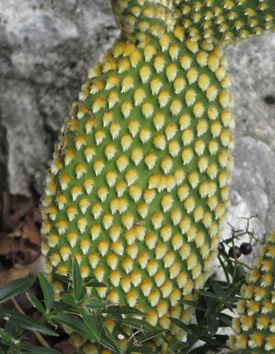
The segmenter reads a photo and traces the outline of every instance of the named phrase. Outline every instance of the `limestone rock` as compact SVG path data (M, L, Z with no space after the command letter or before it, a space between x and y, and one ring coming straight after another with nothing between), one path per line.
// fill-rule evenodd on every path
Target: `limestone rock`
M19 194L28 196L34 193L40 195L43 191L46 172L52 157L53 146L65 116L69 114L72 102L76 100L81 86L85 81L88 69L96 63L100 54L108 48L118 32L110 8L108 0L87 1L69 0L64 1L42 0L9 0L0 2L0 41L1 45L0 62L0 163L1 172L0 188L9 189L12 194Z

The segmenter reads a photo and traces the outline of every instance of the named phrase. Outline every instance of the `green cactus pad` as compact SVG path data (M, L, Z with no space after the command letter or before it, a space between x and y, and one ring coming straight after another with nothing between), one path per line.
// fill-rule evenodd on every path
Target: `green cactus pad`
M222 44L223 46L248 39L252 35L261 36L265 30L275 30L275 5L274 0L200 0L196 1L176 0L177 5L182 15L182 23L191 38L196 40L201 39Z
M274 286L275 256L275 232L266 236L266 242L261 248L260 256L253 265L253 269L247 274L247 284L243 285L241 292L241 296L245 299L238 301L237 309L239 317L234 319L232 326L236 334L230 338L231 346L232 349L242 349L242 354L262 354L275 352L275 295Z
M230 110L232 104L225 58L220 48L212 43L187 38L183 26L176 24L170 1L121 1L113 5L118 21L122 27L122 34L113 46L90 73L70 116L66 120L54 156L42 205L44 221L42 231L44 238L42 250L46 257L45 270L54 286L56 297L65 290L58 276L68 274L71 270L73 257L78 260L83 278L93 275L109 287L92 290L91 296L107 299L112 302L133 306L145 312L148 323L168 329L172 335L181 336L179 329L168 320L170 316L188 321L191 309L177 302L182 299L192 300L197 290L202 288L210 271L212 261L215 256L221 229L229 203L229 187L233 162L230 153L233 147L233 136L234 118ZM85 344L84 353L108 353L92 344ZM81 346L84 342L74 335L75 346ZM106 324L112 329L114 323L106 320Z

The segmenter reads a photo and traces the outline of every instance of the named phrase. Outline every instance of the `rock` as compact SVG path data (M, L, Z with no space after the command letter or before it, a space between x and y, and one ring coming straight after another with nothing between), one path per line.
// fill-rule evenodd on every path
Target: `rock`
M236 136L250 136L258 140L267 143L275 152L275 56L275 37L273 33L268 33L262 38L255 38L234 48L227 49L226 53L228 60L228 69L230 74L232 85L231 90L233 94L235 103L236 125Z
M59 133L60 127L65 117L69 113L72 102L76 100L82 84L86 79L88 69L95 64L99 57L111 44L118 32L110 8L108 0L100 0L88 2L80 2L76 0L57 1L47 0L9 0L0 2L0 40L1 44L0 65L0 162L1 173L0 184L1 189L8 189L12 194L31 195L41 195L43 191L46 172L52 157L53 146Z

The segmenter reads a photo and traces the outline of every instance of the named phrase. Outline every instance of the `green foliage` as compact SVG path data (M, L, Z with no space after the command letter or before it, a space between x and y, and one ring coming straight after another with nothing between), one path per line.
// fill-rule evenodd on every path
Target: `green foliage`
M33 305L41 314L41 318L38 322L29 316L12 311L0 310L0 318L9 318L4 328L0 330L0 354L18 353L56 354L60 352L49 348L35 347L27 342L31 331L35 331L43 335L52 336L58 336L57 332L48 326L56 327L60 324L64 325L67 330L78 334L92 342L100 344L102 348L107 348L113 353L124 353L129 354L133 351L137 353L159 353L156 349L150 348L147 344L154 338L160 338L167 342L167 352L171 351L182 354L206 353L209 349L212 353L223 348L228 348L228 335L219 333L220 329L230 328L237 301L241 299L238 295L246 277L246 271L243 263L238 260L228 256L226 252L217 255L226 280L216 280L213 276L209 278L204 289L199 292L197 301L179 300L181 304L187 308L194 308L195 319L194 323L187 325L181 320L171 317L171 322L185 332L185 339L181 341L173 336L167 339L166 330L154 327L143 319L145 314L134 307L117 305L97 298L91 298L87 291L87 287L106 287L104 283L99 283L92 277L82 279L79 265L77 261L73 262L72 273L67 277L62 277L62 281L68 285L59 302L55 302L53 288L45 276L40 273L38 277L44 298L42 302L32 294L27 294ZM34 283L34 278L25 278L11 282L0 290L1 303L18 294L26 291ZM121 348L116 339L122 325L132 329L132 333L129 337L125 347ZM249 232L249 219L248 226L244 232L232 230L232 236L223 241L228 247L232 247L240 236L247 232L253 240L253 233ZM115 321L116 327L111 333L104 321L106 317L111 318ZM18 290L21 285L21 291Z

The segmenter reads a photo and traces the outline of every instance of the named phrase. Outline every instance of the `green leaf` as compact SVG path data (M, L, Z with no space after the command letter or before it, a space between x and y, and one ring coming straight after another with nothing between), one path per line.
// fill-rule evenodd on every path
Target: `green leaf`
M101 282L95 281L90 281L86 283L85 282L85 286L90 287L107 287L107 285Z
M218 298L222 299L224 296L224 292L221 286L216 282L214 282L213 287L215 293L218 297Z
M103 323L102 317L99 316L99 318L101 322L105 333L100 337L102 338L108 339L109 343L113 343L112 344L115 349L115 352L123 354L122 350L118 344L115 338L112 334L108 329L104 322ZM105 337L106 335L106 338Z
M106 306L106 302L102 300L96 299L91 299L87 304L86 302L86 306L89 308L96 309L100 309L105 307Z
M173 323L184 330L185 332L190 333L191 333L190 329L185 323L178 319L177 318L169 317L169 318L171 321Z
M52 320L56 321L57 322L68 327L79 334L87 338L90 338L90 333L89 329L86 324L85 324L78 318L73 316L67 315L54 315L56 316L52 316Z
M80 298L82 293L83 288L83 284L81 274L80 268L78 262L76 258L73 259L72 268L73 287L74 293L74 297L77 302Z
M135 328L147 333L151 331L156 330L156 328L147 322L143 320L132 318L128 318L130 319L124 319L122 320L123 324L124 324L133 328ZM161 335L161 338L166 341L167 341L167 338L165 336Z
M231 327L232 323L232 317L228 315L220 313L218 314L216 314L216 316L218 319L229 327Z
M43 314L45 313L45 309L43 305L35 295L28 293L27 294L27 295L29 299L32 304L39 312Z
M32 286L36 278L32 277L26 277L28 278L23 278L15 280L14 280L10 282L0 289L0 303L4 302L8 300L13 297L17 296L18 294L23 293Z
M143 346L142 346L133 345L128 348L127 347L126 353L130 353L134 352L139 353L158 354L159 354L159 351L158 351L154 349L149 347Z
M228 271L226 266L225 265L223 260L221 256L218 253L218 259L222 267L226 278L227 284L228 287L230 284L230 279Z
M168 330L164 329L156 329L154 330L149 332L145 334L140 334L135 337L135 338L138 342L143 343L153 338L160 336L166 332Z
M201 340L211 345L212 346L217 347L219 347L224 344L219 340L218 339L205 336L201 336L200 339Z
M181 300L177 302L181 303L186 304L195 308L201 311L206 312L206 309L198 304L199 303L192 302L194 301L185 300Z
M205 291L201 290L203 291L199 291L199 295L201 295L206 297L215 298L213 299L218 299L218 296L215 294L209 291Z
M110 350L115 353L119 353L122 354L120 347L117 348L118 345L113 343L112 339L108 338L105 334L102 334L100 339L100 343L106 348Z
M35 331L45 335L55 336L59 336L59 334L58 334L51 329L45 326L36 320L29 316L18 313L14 311L8 310L0 310L0 318L7 318L11 321L15 322L19 326L31 331Z
M12 342L17 339L12 335L12 334L5 330L1 328L0 329L0 339L1 343L8 345L12 343Z
M132 318L129 319L123 319L123 324L127 325L133 328L139 329L147 332L155 329L156 328L147 322L143 320Z
M85 309L79 308L79 313L87 326L89 330L91 335L90 339L93 340L98 341L100 337L100 333L95 320L96 315L89 315L88 309Z
M206 295L205 300L205 301L208 311L211 312L215 312L216 310L218 299L213 297L207 297Z
M30 343L26 342L21 342L20 345L20 347L24 349L24 354L60 354L60 352L54 349L49 348L45 348L31 345Z
M227 297L223 300L227 302L231 302L235 303L239 301L240 300L241 300L245 299L239 296L233 296L231 297Z
M72 282L69 276L59 275L60 274L55 274L55 279L60 281L61 282L65 284L68 284Z
M145 316L145 314L139 310L132 307L126 306L111 306L107 308L103 308L105 309L101 310L101 313L120 314L126 314L138 316Z
M52 286L44 275L45 274L39 273L38 275L41 288L43 293L46 311L48 313L50 312L53 306L54 300L54 291Z
M219 322L216 317L216 316L212 314L213 315L209 315L207 319L208 325L209 330L212 336L216 334L216 333L219 328Z
M76 305L75 300L71 294L66 293L61 296L61 300L70 305L74 307Z
M177 338L173 337L169 340L169 349L172 349L174 351L179 351L185 348L189 347L189 344L185 342L179 341Z

